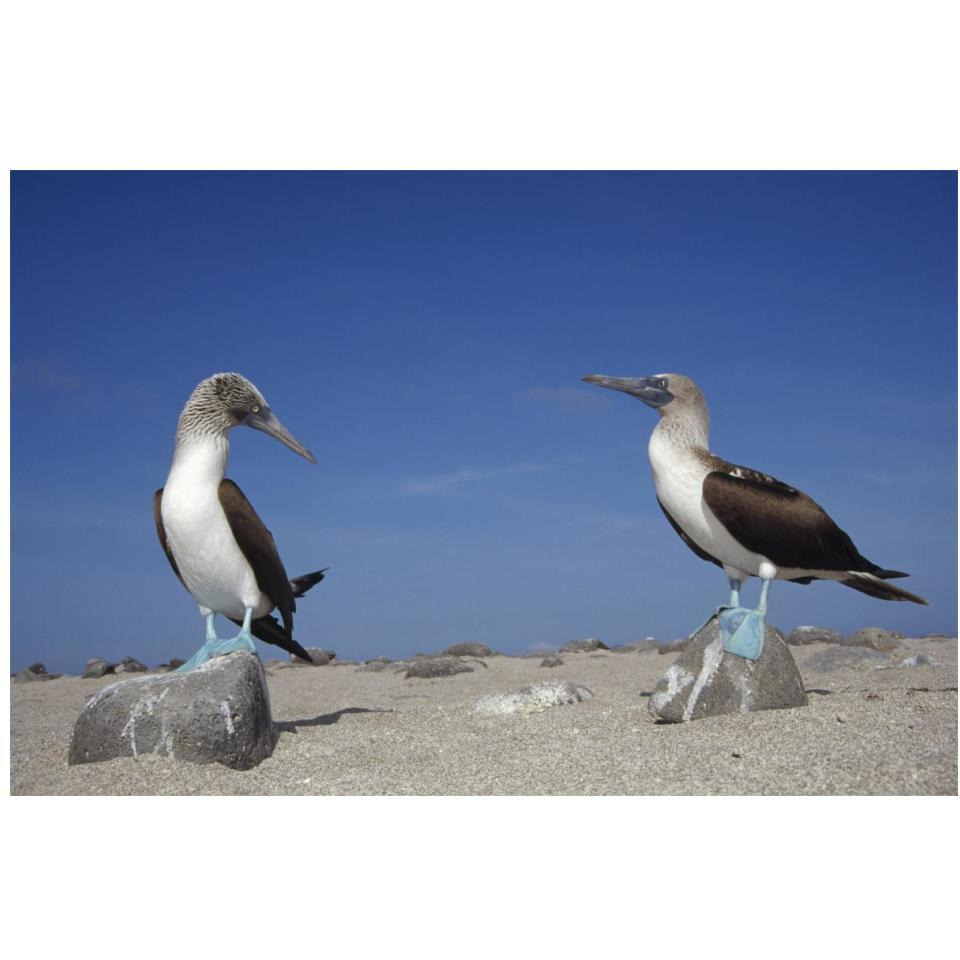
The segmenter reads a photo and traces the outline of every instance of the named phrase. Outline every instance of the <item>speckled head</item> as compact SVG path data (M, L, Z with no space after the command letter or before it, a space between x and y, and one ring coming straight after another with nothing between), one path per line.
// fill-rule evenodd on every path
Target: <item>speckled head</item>
M663 373L643 378L616 378L597 375L589 375L581 378L585 381L633 395L658 411L661 420L654 432L654 437L669 438L675 443L708 448L709 416L705 400L697 384L685 376L673 373Z
M276 418L263 395L253 383L238 373L226 372L212 375L198 384L187 401L179 418L176 439L178 445L193 439L205 437L223 437L232 427L245 426L260 430L272 436L309 461L315 463L315 458Z
M702 393L697 384L692 380L684 375L673 373L662 373L648 379L661 383L663 391L669 398L662 404L657 405L661 416L670 416L687 415L705 416L707 412L707 406Z

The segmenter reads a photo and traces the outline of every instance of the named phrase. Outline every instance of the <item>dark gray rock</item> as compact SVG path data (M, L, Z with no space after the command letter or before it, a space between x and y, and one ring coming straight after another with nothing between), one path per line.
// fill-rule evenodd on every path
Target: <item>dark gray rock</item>
M906 658L900 662L899 666L906 667L933 666L938 666L939 662L935 658L922 654L916 655Z
M546 668L561 666L564 664L563 658L556 654L551 654L544 658L539 665L541 667L548 667Z
M171 658L168 665L172 670L176 670L186 662L185 660L177 658Z
M144 664L132 657L125 657L121 663L114 668L114 672L118 674L125 673L138 673L147 672L147 668Z
M305 650L311 656L312 664L308 663L298 656L294 654L290 654L290 662L298 666L318 666L327 665L335 659L336 655L335 651L312 647L306 647Z
M449 676L465 672L473 672L473 667L454 657L435 657L433 658L419 658L410 663L404 675L405 678L432 678Z
M879 627L865 627L846 637L846 645L865 647L881 652L889 653L898 649L902 646L893 635Z
M717 715L806 706L807 697L799 672L782 634L770 625L766 626L763 652L758 660L752 661L723 651L719 622L714 618L698 631L658 683L648 702L648 710L658 720L666 722L683 722Z
M787 636L786 641L789 645L805 645L815 643L824 643L841 644L845 642L843 636L831 628L815 626L798 626Z
M115 666L99 658L91 658L86 663L82 678L99 678L105 675L115 673Z
M81 712L75 724L69 752L70 765L152 753L202 764L217 762L236 769L250 769L272 753L277 735L271 716L269 698L264 672L257 655L243 651L212 659L191 672L140 676L110 685L92 697Z
M516 693L491 695L481 698L475 705L474 712L490 715L501 715L538 712L554 706L569 705L593 698L592 691L585 687L568 681L548 681L523 687Z
M805 661L804 669L819 672L828 672L833 670L876 666L890 664L890 659L887 654L865 647L843 645L818 652Z
M47 671L44 664L41 662L35 662L26 668L29 672L40 675L46 675Z
M573 640L566 643L560 648L560 653L588 652L592 652L596 650L609 650L608 646L599 640L594 638L590 638L579 640Z
M439 656L464 656L482 658L498 656L501 655L484 644L480 643L463 642L451 645L440 652Z
M657 649L657 654L663 654L678 653L686 650L690 642L690 637L683 637L658 646Z
M12 681L16 683L44 681L54 680L55 676L45 673L37 673L28 668L19 672L12 677Z

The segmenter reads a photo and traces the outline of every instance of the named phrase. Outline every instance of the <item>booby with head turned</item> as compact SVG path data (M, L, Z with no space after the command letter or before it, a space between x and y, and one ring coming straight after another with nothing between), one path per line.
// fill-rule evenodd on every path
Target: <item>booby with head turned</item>
M295 600L324 578L325 569L289 580L271 534L238 487L225 474L229 453L228 431L237 426L247 426L269 434L312 463L317 463L312 454L280 423L255 385L238 373L218 373L204 380L195 388L179 416L172 464L165 486L154 494L154 516L159 540L176 575L192 595L206 621L206 642L179 670L187 671L213 657L239 650L254 651L253 636L309 661L309 655L292 637ZM242 627L235 638L219 639L215 631L215 619L218 612ZM281 616L282 624L269 615L275 608Z
M730 583L730 606L717 608L726 650L755 660L763 647L763 624L770 582L776 578L806 585L815 580L833 580L879 599L927 604L926 600L887 581L909 575L881 568L861 555L849 536L806 494L762 472L726 462L709 451L709 414L702 394L695 382L684 376L670 373L641 378L617 378L591 374L582 380L630 394L658 411L660 419L650 438L648 449L658 503L676 533L701 558L722 567ZM751 575L761 579L760 601L756 611L740 607L740 587Z

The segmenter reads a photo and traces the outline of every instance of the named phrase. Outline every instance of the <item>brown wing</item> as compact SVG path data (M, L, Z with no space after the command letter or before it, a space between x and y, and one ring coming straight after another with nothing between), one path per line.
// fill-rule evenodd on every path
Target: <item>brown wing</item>
M155 523L158 536L161 545L174 572L182 584L186 587L168 543L162 520L161 506L163 491L163 487L155 492L153 502Z
M238 486L231 480L225 479L220 482L218 495L236 542L253 570L261 591L268 596L280 614L284 629L288 635L292 634L293 616L295 605L293 590L284 568L272 536Z
M703 499L730 534L747 549L766 557L777 566L807 570L854 571L875 572L878 568L860 554L849 536L837 526L821 507L805 494L771 477L749 469L725 464L729 469L716 470L708 474L703 483Z

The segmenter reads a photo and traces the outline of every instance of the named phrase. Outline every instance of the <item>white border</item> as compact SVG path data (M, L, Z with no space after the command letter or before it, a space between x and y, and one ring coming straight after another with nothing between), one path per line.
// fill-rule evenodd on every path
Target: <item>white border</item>
M3 72L7 169L497 169L957 169L956 16L948 4L830 3L502 3L223 3L92 3L16 2L7 7ZM817 950L886 956L933 944L953 913L939 865L956 865L956 800L730 799L282 800L16 799L6 801L10 916L20 931L39 934L48 953L114 944L147 955L243 944L244 954L302 944L327 952L342 944L354 954L383 949L420 956L589 949L601 955L666 947L683 956L702 944L790 956Z

